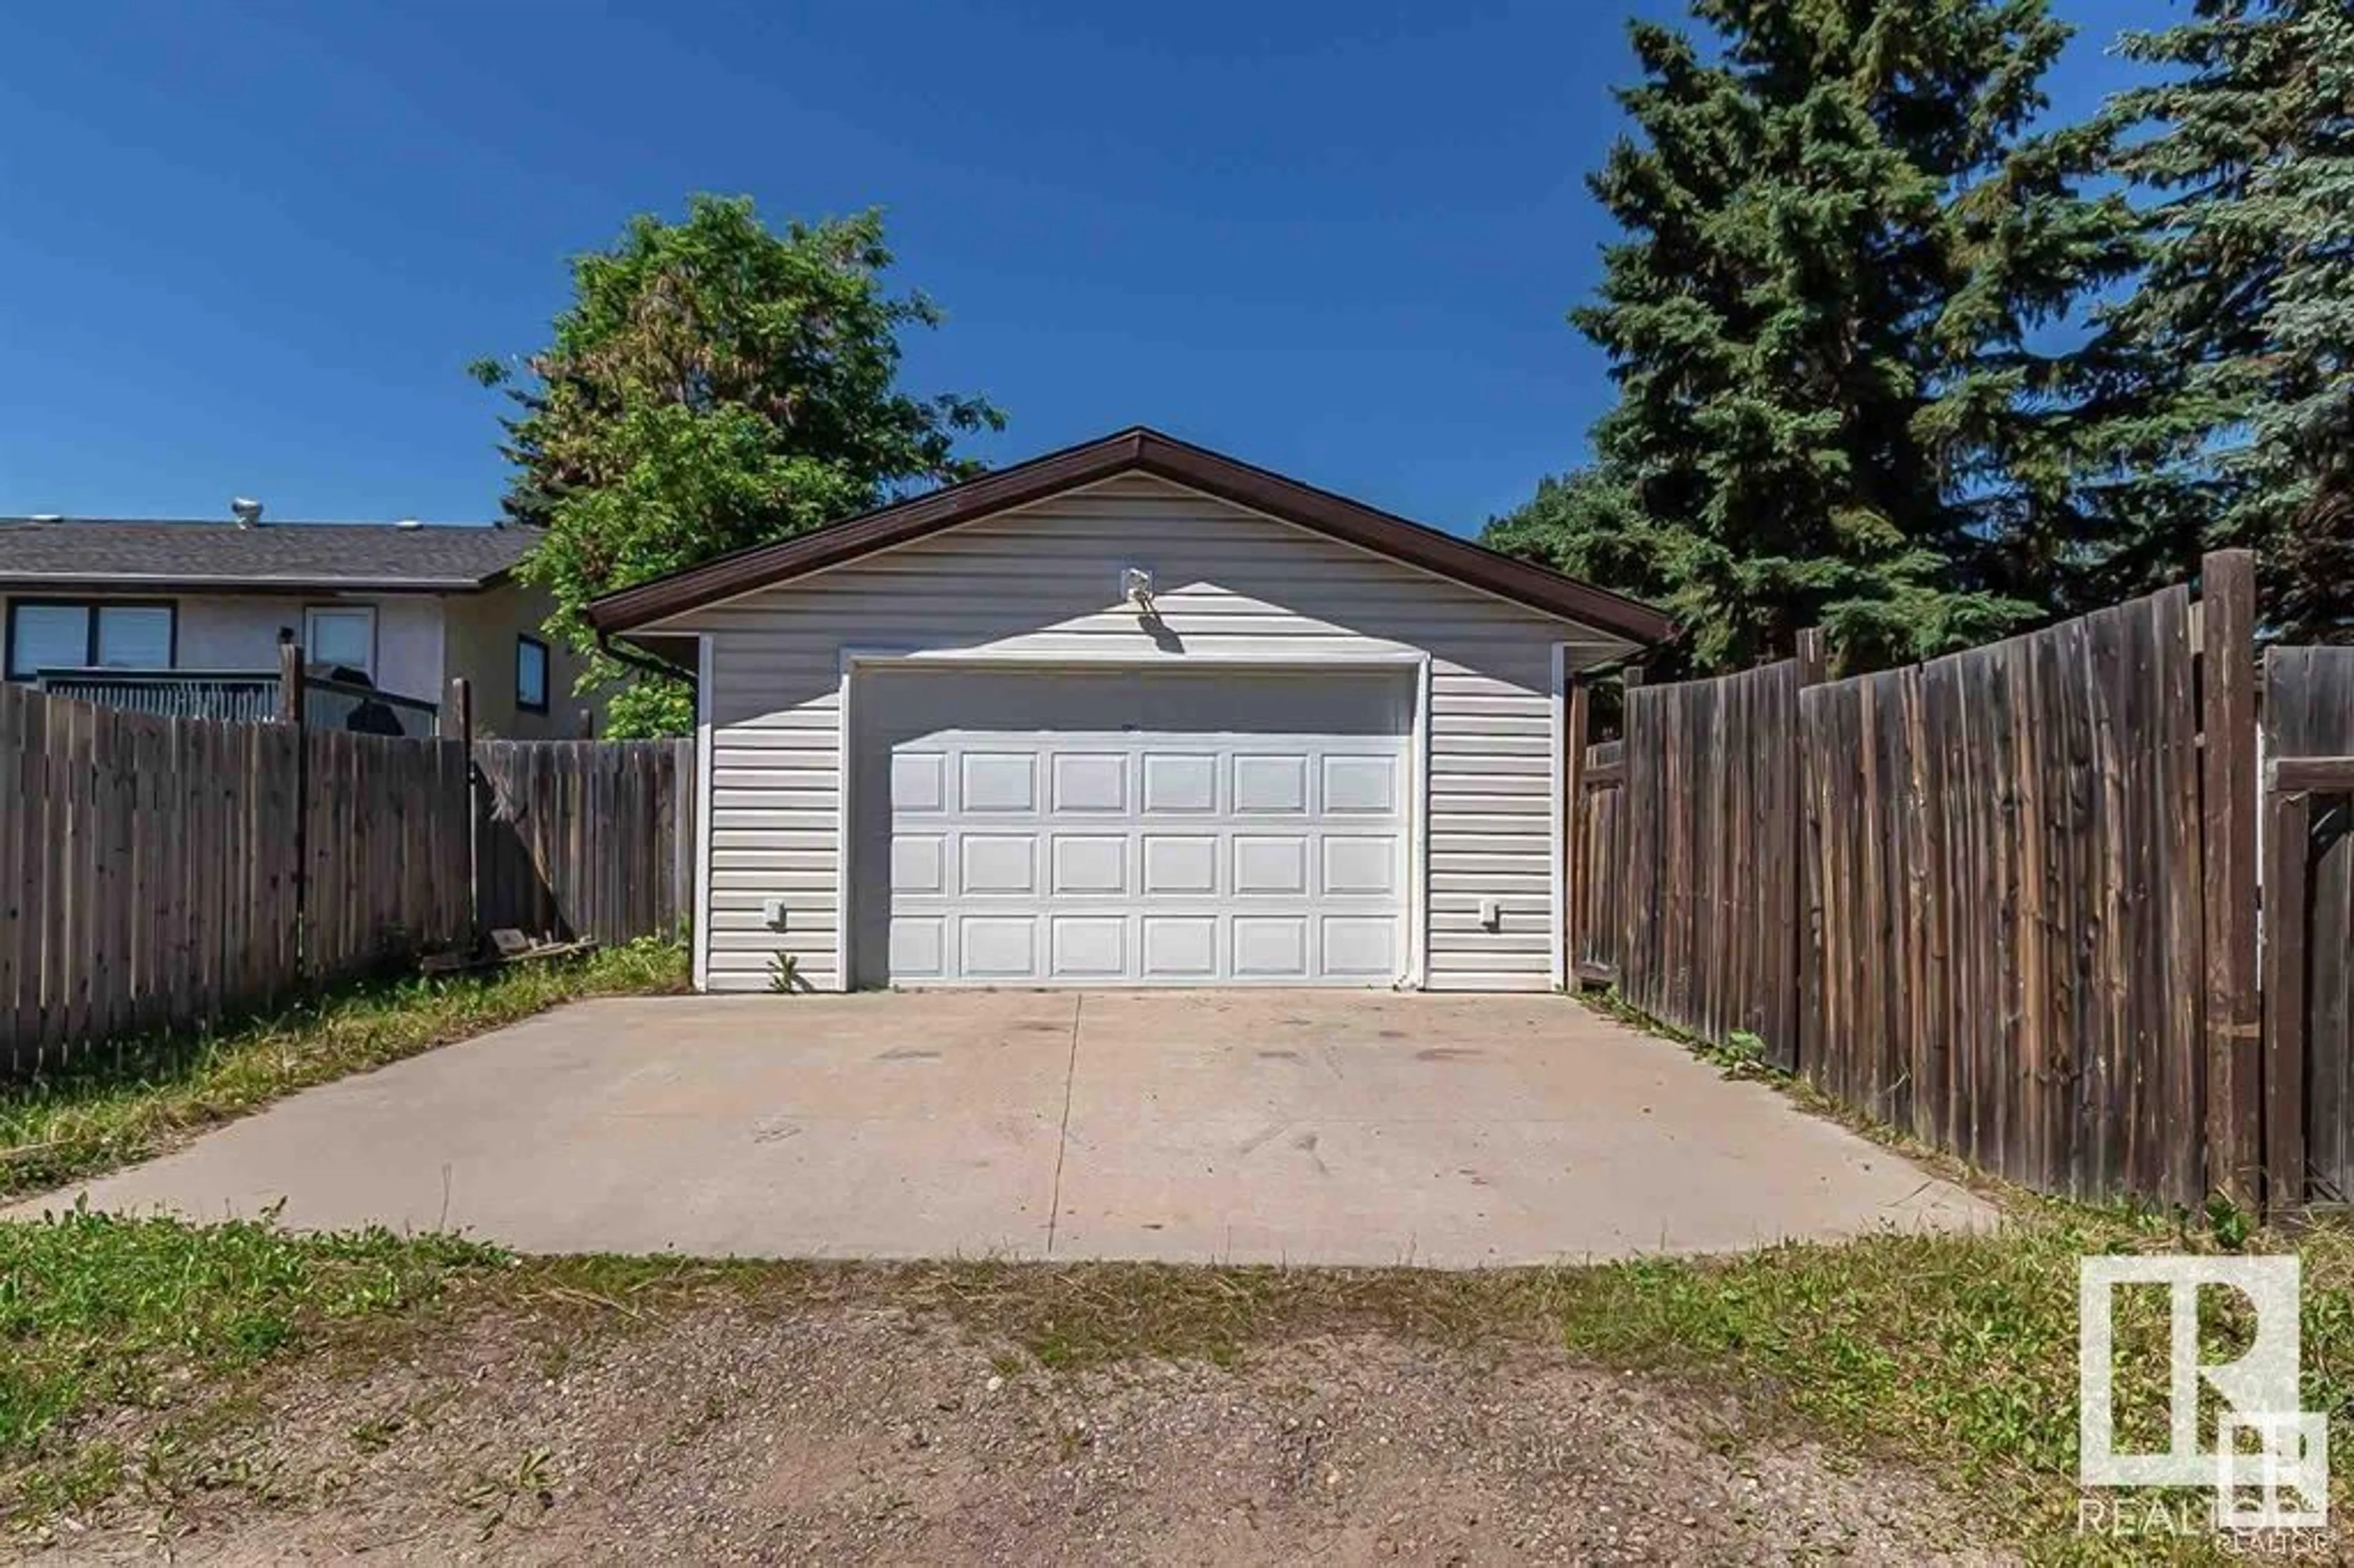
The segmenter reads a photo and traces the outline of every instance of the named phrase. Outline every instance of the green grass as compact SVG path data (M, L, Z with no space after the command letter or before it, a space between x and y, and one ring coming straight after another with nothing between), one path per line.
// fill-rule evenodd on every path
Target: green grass
M30 1082L0 1085L0 1198L37 1192L153 1156L197 1129L245 1114L289 1093L486 1031L580 997L678 991L686 984L684 951L673 944L646 940L571 959L516 965L482 973L433 980L413 979L352 989L202 1036L135 1040L90 1052L87 1064Z
M0 1224L0 1466L33 1451L58 1425L120 1405L149 1406L170 1403L194 1387L294 1349L319 1326L341 1319L412 1313L438 1298L451 1282L507 1266L496 1250L443 1236L398 1237L383 1231L313 1237L291 1235L268 1221L236 1222L199 1227L167 1218L125 1219L77 1211L33 1222ZM78 1452L61 1473L86 1474L101 1464Z
M2205 1226L2049 1203L1992 1235L1886 1234L1844 1244L1792 1244L1746 1256L1702 1263L1641 1261L1587 1273L1559 1319L1569 1351L1604 1363L1762 1387L1808 1427L1862 1451L1902 1455L1979 1499L1982 1514L2049 1557L2102 1556L2102 1542L2076 1539L2078 1258L2092 1252L2214 1252ZM2315 1231L2295 1240L2260 1234L2251 1250L2296 1250L2304 1256L2304 1408L2327 1412L2339 1433L2354 1420L2354 1236ZM2164 1448L2168 1310L2161 1292L2123 1291L2116 1299L2118 1418L2128 1447ZM2253 1323L2238 1298L2221 1293L2200 1302L2204 1360L2224 1361L2248 1343ZM2341 1470L2333 1507L2354 1508ZM2137 1543L2109 1543L2128 1558Z

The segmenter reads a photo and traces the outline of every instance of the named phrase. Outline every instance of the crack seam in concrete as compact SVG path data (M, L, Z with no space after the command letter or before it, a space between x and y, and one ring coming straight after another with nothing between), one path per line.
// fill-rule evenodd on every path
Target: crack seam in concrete
M1067 1145L1067 1137L1084 999L1084 993L1075 993L1069 1058L1066 1067L1066 1087L1051 1196L1046 1255L1053 1256L1059 1220L1061 1182Z

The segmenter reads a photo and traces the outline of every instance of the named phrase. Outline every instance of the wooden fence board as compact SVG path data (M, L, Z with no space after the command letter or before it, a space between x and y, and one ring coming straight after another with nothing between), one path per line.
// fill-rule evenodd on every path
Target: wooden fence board
M606 944L677 933L692 916L694 756L691 741L498 741L477 742L473 759L483 781L478 900L482 923L558 938L591 938Z
M2193 626L2188 590L2178 588L2028 636L1919 665L1797 690L1796 755L1803 757L1803 890L1793 928L1810 949L1793 971L1800 1069L1829 1094L2024 1184L2092 1198L2130 1192L2195 1204L2205 1190L2204 1127L2203 880Z
M1796 928L1801 913L1797 866L1800 819L1795 742L1798 664L1786 662L1721 680L1633 688L1627 694L1622 776L1614 779L1596 754L1588 754L1589 789L1578 813L1588 864L1608 864L1614 851L1623 870L1623 888L1606 891L1578 924L1588 933L1615 919L1621 950L1590 953L1587 962L1615 969L1618 985L1633 1005L1700 1037L1723 1044L1739 1035L1755 1036L1769 1061L1794 1067L1798 1045Z

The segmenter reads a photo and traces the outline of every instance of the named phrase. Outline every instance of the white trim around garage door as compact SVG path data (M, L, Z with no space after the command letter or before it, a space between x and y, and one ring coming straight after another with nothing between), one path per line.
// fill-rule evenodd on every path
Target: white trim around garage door
M1550 873L1548 948L1552 982L1557 991L1568 985L1568 964L1564 938L1568 925L1565 906L1568 811L1564 792L1566 784L1565 756L1566 697L1568 644L1555 643L1552 650L1549 702L1551 767Z
M700 992L708 989L712 941L711 920L711 885L713 871L713 807L715 802L713 698L714 636L706 631L697 635L696 721L695 846L693 900L692 986Z
M1421 990L1427 982L1429 735L1432 688L1430 654L1415 649L1319 654L1171 654L1108 650L1040 654L987 650L903 650L844 647L840 655L838 768L836 959L838 982L846 991L851 985L853 800L852 772L854 674L862 666L885 665L904 669L1115 670L1185 672L1224 669L1310 673L1324 670L1394 669L1413 674L1416 694L1409 743L1412 781L1407 816L1409 882L1405 972L1399 982L1405 989Z

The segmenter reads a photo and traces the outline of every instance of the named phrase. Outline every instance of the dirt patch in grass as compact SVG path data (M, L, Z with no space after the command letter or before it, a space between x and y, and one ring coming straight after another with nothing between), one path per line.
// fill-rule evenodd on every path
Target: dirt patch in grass
M1764 1562L1788 1555L1910 1561L2007 1548L2048 1560L2146 1561L2151 1542L2077 1536L2075 1276L2086 1252L2202 1250L2214 1239L2184 1220L2023 1204L2004 1231L1784 1245L1737 1257L1480 1272L954 1263L896 1266L606 1257L521 1259L440 1238L285 1235L270 1227L80 1217L0 1230L0 1508L17 1544L135 1556L160 1540L196 1559L383 1552L427 1562L460 1557L1278 1560L1310 1555ZM2305 1406L2354 1423L2354 1236L2320 1229L2246 1239L2304 1258ZM2120 1411L2128 1447L2161 1445L2167 1331L2162 1295L2120 1301ZM2230 1361L2253 1324L2230 1302L2201 1322L2202 1361ZM2335 1504L2354 1519L2354 1487L2340 1466Z
M533 1293L530 1310L468 1313L364 1367L331 1355L280 1377L227 1427L197 1440L177 1432L163 1462L127 1427L107 1442L117 1465L146 1478L82 1515L53 1518L43 1531L87 1557L233 1561L366 1554L408 1561L908 1561L1165 1563L1511 1559L1762 1563L1820 1556L1868 1563L1979 1559L1968 1509L1908 1472L1850 1463L1755 1423L1744 1404L1662 1380L1582 1366L1556 1350L1517 1341L1453 1346L1379 1331L1305 1335L1257 1345L1236 1362L1123 1359L1057 1373L1004 1339L970 1332L928 1310L880 1304L861 1283L812 1293L712 1277L688 1299Z

